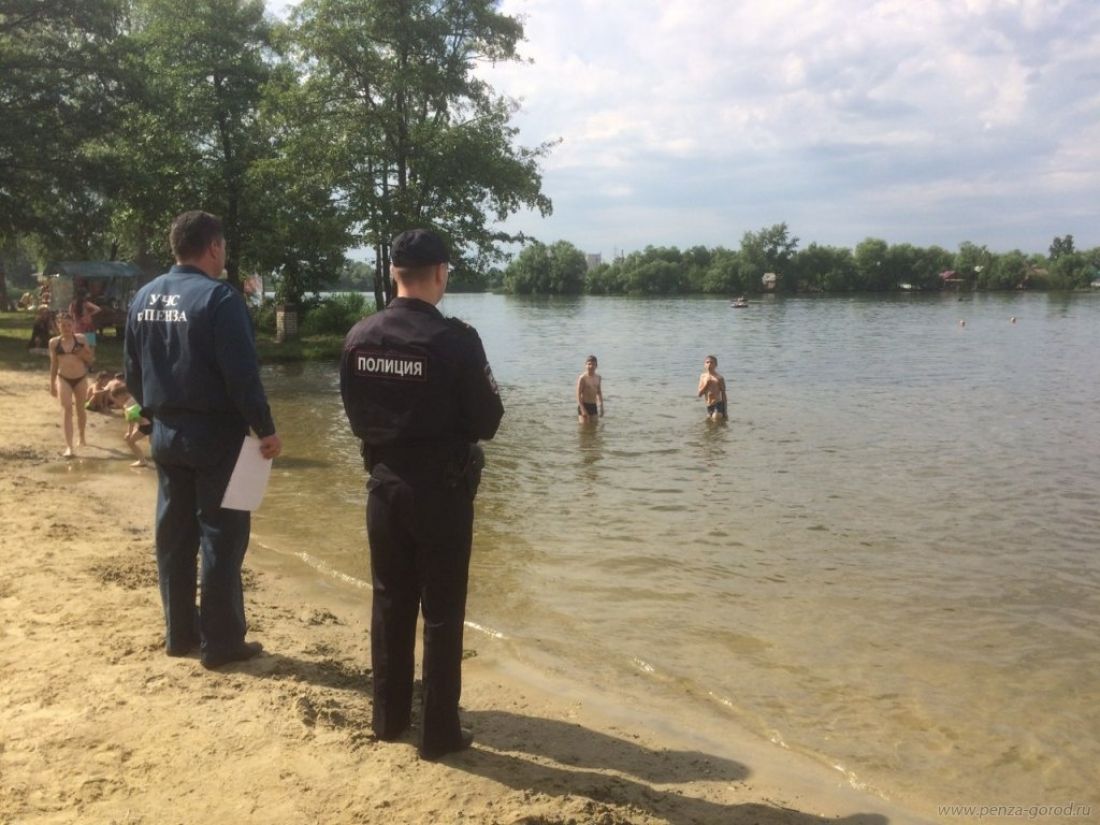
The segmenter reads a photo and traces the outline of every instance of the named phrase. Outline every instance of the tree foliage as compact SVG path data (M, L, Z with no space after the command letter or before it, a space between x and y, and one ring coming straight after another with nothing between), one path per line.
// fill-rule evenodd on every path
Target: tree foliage
M798 238L791 236L785 222L753 232L745 232L742 238L740 250L740 263L743 279L746 285L761 281L765 275L771 273L777 275L776 288L783 291L793 292L797 290L796 270L790 266L797 249Z
M504 284L509 291L519 294L578 294L583 290L586 272L586 261L584 253L568 242L560 241L548 246L536 241L528 246L509 264L504 274Z
M133 0L132 66L141 88L128 102L126 123L120 127L115 149L130 174L126 175L119 195L133 208L130 218L140 232L142 227L164 228L183 203L218 214L224 222L227 247L226 267L230 282L238 283L243 257L256 251L255 236L272 215L273 194L286 195L257 169L273 156L269 127L262 115L264 97L276 71L271 26L264 16L263 0L192 0L183 12L176 0Z
M497 243L522 239L495 229L493 225L524 206L548 215L552 204L542 193L538 161L549 151L549 144L527 149L515 143L516 129L509 124L516 104L499 96L472 72L476 61L515 61L523 29L518 20L497 12L493 0L304 0L295 15L291 40L297 61L309 68L300 90L301 104L308 113L302 139L326 145L336 182L359 237L377 253L376 300L388 299L389 242L399 231L414 226L433 226L449 240L466 269L481 269L499 258Z
M695 247L682 252L678 248L650 246L594 268L586 274L584 291L597 295L632 294L638 295L717 294L729 296L765 292L761 272L776 272L776 290L809 293L916 291L940 290L946 286L942 274L952 272L951 288L1004 289L1073 289L1087 287L1091 281L1100 277L1100 248L1081 252L1062 252L1052 261L1042 255L1027 255L1017 249L1000 255L967 241L954 254L941 246L919 247L908 243L890 244L879 238L866 238L853 249L811 243L799 251L784 223L745 235L741 249ZM525 251L511 266L504 287L515 292L550 292L548 268L540 276L533 264L545 265L546 254Z
M410 226L434 226L454 249L451 288L599 294L736 294L762 292L764 274L775 273L777 292L926 290L943 288L942 271L953 270L952 288L1081 288L1100 276L1100 249L1077 250L1072 234L1054 238L1047 254L997 253L967 240L955 251L868 238L850 249L812 244L802 250L785 222L744 233L738 247L648 247L587 271L580 251L566 242L530 245L502 272L501 244L532 240L500 230L500 222L522 208L550 214L539 167L552 145L520 146L512 121L517 104L495 93L474 71L479 63L517 60L523 33L521 21L500 12L497 0L303 0L286 25L267 19L262 0L3 0L0 16L0 248L11 279L26 277L35 259L129 257L150 271L167 263L166 233L171 217L186 208L206 208L225 219L230 280L247 271L275 275L281 299L294 301L347 275L345 250L363 244L375 253L371 265L355 267L356 284L369 280L381 305L389 298L389 241Z
M34 234L51 253L61 257L106 254L110 211L105 195L113 173L103 154L103 143L115 118L124 83L119 67L119 35L124 21L122 0L7 0L0 15L0 164L0 238Z
M523 31L518 20L498 12L494 0L305 0L288 25L271 23L260 0L62 0L6 0L0 30L0 238L37 238L47 257L102 257L120 252L151 269L166 263L165 237L171 216L189 207L217 212L225 222L230 281L244 270L276 273L288 300L338 279L347 248L364 242L377 251L373 278L382 293L388 285L389 239L410 226L435 226L455 249L454 286L484 287L488 264L501 258L497 243L519 239L497 229L495 224L522 207L550 213L550 200L542 193L539 164L551 145L524 148L516 143L515 103L498 95L473 72L478 61L515 60Z

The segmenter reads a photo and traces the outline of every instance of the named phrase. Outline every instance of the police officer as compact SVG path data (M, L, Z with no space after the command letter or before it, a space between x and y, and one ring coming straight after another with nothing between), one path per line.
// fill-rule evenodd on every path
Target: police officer
M462 643L475 496L483 455L476 441L494 437L504 410L477 331L459 320L445 318L436 307L447 286L449 254L444 241L434 232L416 228L396 236L390 248L397 296L387 308L357 323L347 335L341 362L341 392L352 430L362 441L365 465L369 471L366 515L373 579L372 646L374 734L388 742L401 737L410 724L413 685L415 634L418 611L424 615L423 690L419 751L422 758L434 759L469 747L473 735L460 727L458 708L461 686Z
M249 318L242 297L226 283L215 279L224 271L225 244L221 220L207 212L189 211L177 216L170 230L170 243L177 264L137 292L128 314L124 353L125 383L146 417L152 418L151 451L158 473L156 548L159 582L166 623L167 655L180 657L200 646L200 661L207 669L250 658L263 650L259 642L246 642L241 567L249 539L250 513L222 508L220 504L248 428L261 438L261 454L271 459L282 450L261 382ZM201 546L201 604L196 612L196 556Z

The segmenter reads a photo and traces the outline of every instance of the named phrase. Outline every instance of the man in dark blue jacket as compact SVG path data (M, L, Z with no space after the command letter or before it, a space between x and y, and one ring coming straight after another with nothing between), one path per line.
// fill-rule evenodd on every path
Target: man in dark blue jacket
M250 512L221 508L221 502L245 436L251 428L261 440L261 453L268 459L280 455L281 447L260 378L250 322L242 296L218 278L225 264L225 243L221 221L208 213L193 210L177 216L171 228L170 242L177 265L142 288L131 303L127 323L124 360L126 386L152 423L151 451L158 473L156 544L159 583L165 616L167 654L184 656L198 646L202 663L207 669L253 657L263 649L259 642L247 642L241 569L249 538ZM201 547L201 604L196 612L196 557Z
M341 363L341 393L352 429L361 440L368 471L367 523L373 582L372 630L373 730L382 741L400 738L411 724L416 622L420 610L424 617L422 714L419 747L422 758L434 759L469 746L473 735L459 726L463 630L473 523L473 502L484 457L476 441L494 437L504 409L477 331L459 320L445 318L436 307L447 285L449 252L439 235L424 229L399 234L390 248L398 295L387 308L356 324L347 335Z

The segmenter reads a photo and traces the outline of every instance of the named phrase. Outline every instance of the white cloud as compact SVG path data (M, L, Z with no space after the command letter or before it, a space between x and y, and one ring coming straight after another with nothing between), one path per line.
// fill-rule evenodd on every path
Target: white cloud
M565 237L592 251L657 244L736 246L743 232L785 219L803 241L852 245L870 234L898 242L951 244L965 238L997 248L1046 248L1054 234L1072 233L1082 247L1100 244L1100 67L1100 4L1092 0L634 0L503 0L501 11L524 19L527 39L520 52L533 63L502 65L481 70L498 91L523 102L515 121L525 145L562 138L544 166L544 191L556 202L553 218L519 215L508 225L549 240Z
M488 76L496 89L525 98L520 123L525 143L561 136L564 142L546 167L545 190L556 201L555 216L544 222L520 217L525 232L573 239L590 250L649 234L635 243L736 244L744 230L786 219L805 242L852 244L867 235L950 245L959 234L994 247L1028 244L1044 249L1054 234L1073 233L1081 245L1100 244L1100 205L1084 199L1097 176L1100 112L1100 5L1088 0L931 0L732 2L728 0L570 0L504 0L503 12L524 15L532 65L500 67ZM636 202L609 212L583 192L608 192L610 186L626 186ZM953 227L951 237L928 238L928 225ZM1023 233L1014 209L1033 223Z

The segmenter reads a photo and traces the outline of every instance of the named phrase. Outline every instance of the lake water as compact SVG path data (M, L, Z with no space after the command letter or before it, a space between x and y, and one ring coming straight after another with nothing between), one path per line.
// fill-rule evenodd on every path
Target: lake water
M528 299L491 295L449 295L441 308L479 328L508 409L498 437L487 446L488 465L478 500L468 613L472 646L485 631L518 658L596 685L698 710L720 726L737 724L843 771L852 783L934 814L935 804L1090 804L1100 811L1100 509L1100 294L765 299L735 310L724 299ZM266 368L265 379L287 450L254 531L262 544L281 553L300 554L324 575L353 587L369 581L361 465L341 408L333 365ZM608 414L594 429L576 423L573 388L588 353L598 354ZM731 400L729 424L709 424L694 390L707 353L717 354Z

